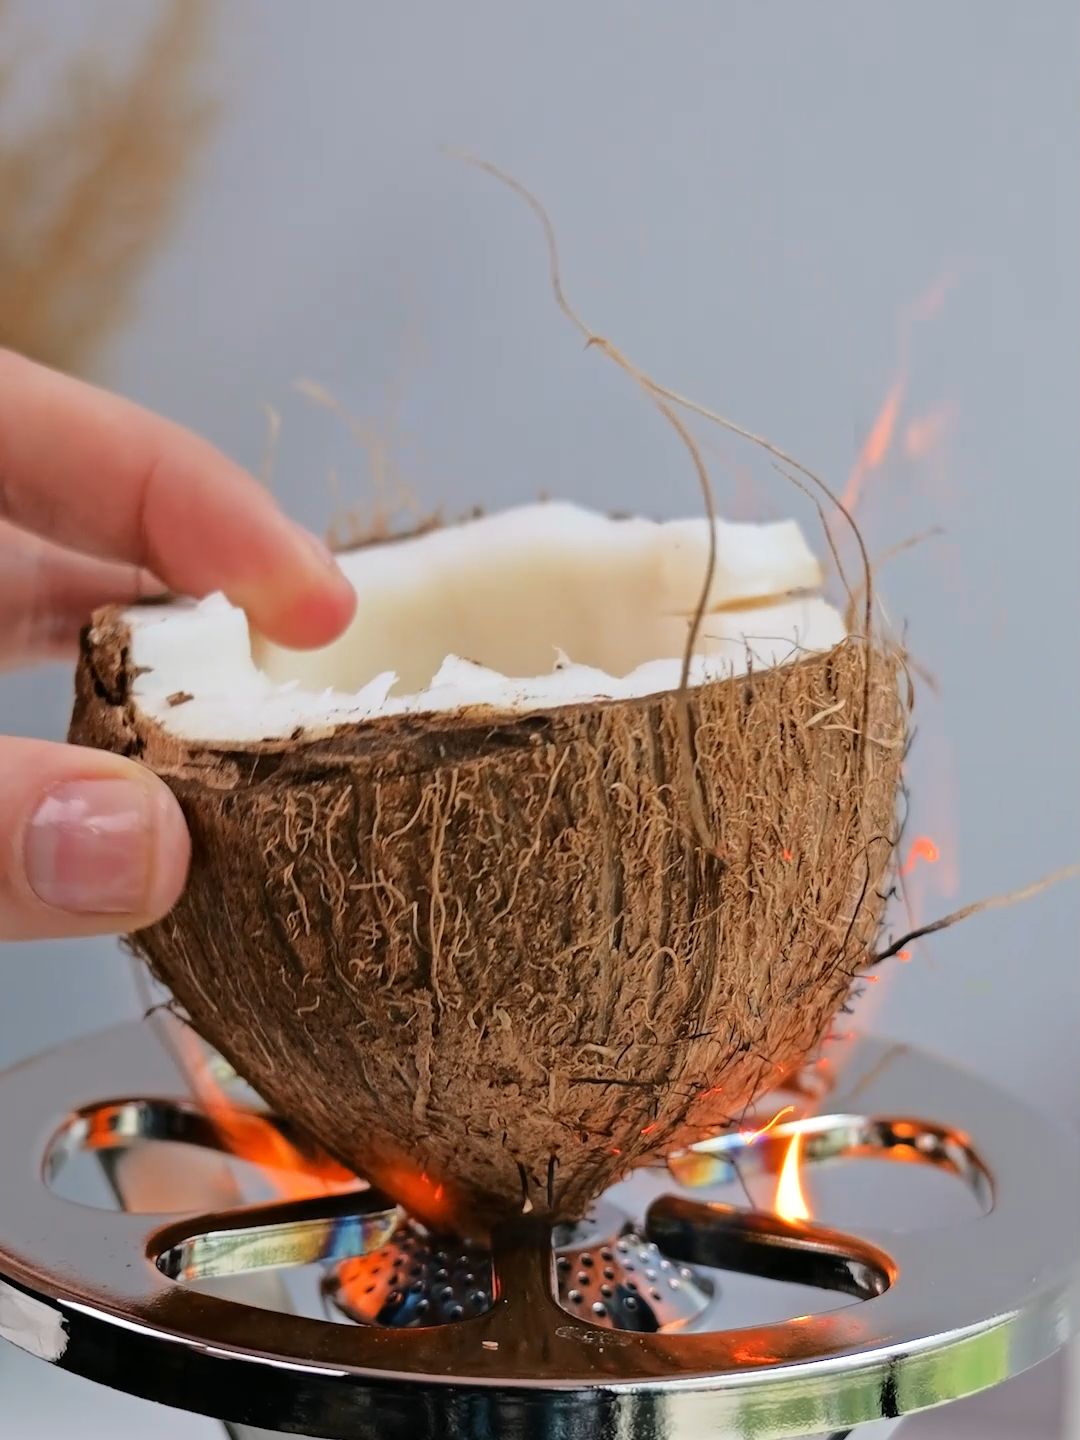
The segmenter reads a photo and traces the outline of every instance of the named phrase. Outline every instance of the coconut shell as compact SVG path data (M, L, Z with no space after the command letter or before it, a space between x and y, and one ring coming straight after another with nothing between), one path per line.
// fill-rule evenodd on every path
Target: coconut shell
M874 946L891 880L906 719L894 656L855 638L826 654L693 689L689 704L696 768L719 853L704 849L689 819L677 696L594 703L517 716L486 709L358 723L321 738L229 746L179 742L132 703L128 629L121 615L102 614L84 637L70 739L140 758L169 784L186 814L194 843L189 885L171 914L132 941L202 1034L275 1109L306 1128L339 1161L376 1182L430 1224L475 1230L522 1206L558 1220L579 1217L598 1193L628 1170L727 1125L817 1048Z

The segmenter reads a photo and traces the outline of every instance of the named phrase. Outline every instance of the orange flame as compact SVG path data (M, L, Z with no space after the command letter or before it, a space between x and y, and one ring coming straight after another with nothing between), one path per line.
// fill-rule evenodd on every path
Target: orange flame
M870 473L882 465L892 445L906 388L905 378L901 376L895 380L890 388L850 473L842 497L843 506L851 513L857 506L864 483Z
M903 447L908 459L922 460L940 447L949 431L953 422L955 407L947 403L938 406L924 414L911 420L904 429Z
M869 475L883 464L895 440L901 411L907 390L914 326L934 319L943 308L948 292L956 282L963 267L952 266L937 278L901 315L898 370L850 473L842 497L843 506L851 513L858 504L864 483ZM949 403L915 420L906 427L903 438L904 448L909 458L922 459L939 444L953 419L954 407Z
M186 1027L178 1027L174 1033L181 1053L182 1061L198 1102L228 1153L261 1169L264 1178L283 1198L294 1199L354 1189L358 1183L355 1175L325 1155L305 1156L266 1118L254 1111L237 1106L228 1096L215 1077L200 1042Z
M740 1137L746 1145L751 1145L774 1128L784 1116L794 1112L795 1106L790 1104L780 1110L761 1128L755 1131L740 1131Z
M860 529L869 537L886 517L867 513L891 499L898 514L914 502L939 513L953 483L947 462L948 442L960 413L955 399L943 397L910 414L906 408L914 397L912 389L917 328L934 321L945 305L949 292L969 266L961 261L941 273L899 316L896 356L887 392L857 456L841 496L849 514L858 506ZM898 867L903 882L899 899L905 913L902 929L915 929L922 923L924 904L930 893L949 897L957 891L957 840L955 820L954 770L949 762L946 738L940 731L940 715L933 705L923 709L918 759L923 775L919 793L927 797L928 808L913 822L932 831L937 841L919 835ZM891 970L863 980L880 980L860 999L857 1025L861 1032L874 1024L890 987ZM882 466L903 462L904 490L889 497L880 483ZM936 531L924 526L921 512L908 541L888 549L886 534L882 557L897 553ZM839 549L851 543L838 527L834 538ZM841 1044L844 1038L834 1033L826 1037L829 1045ZM898 959L908 961L913 953L905 948Z
M796 1132L790 1141L779 1176L774 1204L775 1213L787 1221L810 1220L811 1212L802 1189L800 1177L800 1155L803 1136L801 1132Z
M936 863L940 858L940 853L938 847L932 839L926 836L919 836L914 839L910 848L907 859L901 869L901 874L906 876L915 868L916 862L920 859L928 863Z
M926 322L935 318L941 313L950 290L956 285L964 271L968 268L965 263L953 264L941 273L923 293L909 306L904 318L906 331L913 324Z

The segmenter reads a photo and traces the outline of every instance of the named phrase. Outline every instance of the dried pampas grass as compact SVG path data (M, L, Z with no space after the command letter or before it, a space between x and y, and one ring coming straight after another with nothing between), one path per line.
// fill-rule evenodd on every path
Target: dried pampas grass
M21 126L15 113L14 23L4 0L0 0L0 39L6 59L0 73L0 344L45 364L73 373L93 372L133 306L138 283L176 217L193 162L207 134L214 107L202 93L202 67L207 45L209 10L206 0L167 0L156 23L125 69L109 64L98 51L81 54L66 66L61 85L41 116Z

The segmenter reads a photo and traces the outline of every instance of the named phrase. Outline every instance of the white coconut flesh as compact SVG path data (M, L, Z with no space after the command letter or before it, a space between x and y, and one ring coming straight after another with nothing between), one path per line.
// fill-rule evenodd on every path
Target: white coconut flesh
M325 734L341 725L401 715L445 712L478 706L514 713L661 693L678 687L688 634L707 571L709 532L706 519L661 522L611 518L560 502L513 509L395 542L367 546L339 558L358 595L356 616L337 642L310 653L285 650L250 630L245 614L220 596L128 611L135 704L172 734L190 741L243 742ZM717 521L715 570L689 676L691 685L787 663L835 647L846 635L841 615L818 594L822 571L795 521L755 525Z

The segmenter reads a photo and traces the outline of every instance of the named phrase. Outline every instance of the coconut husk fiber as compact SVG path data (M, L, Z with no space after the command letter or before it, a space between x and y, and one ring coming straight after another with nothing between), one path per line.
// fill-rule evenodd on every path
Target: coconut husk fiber
M678 693L502 716L486 709L362 722L325 737L225 747L179 742L135 707L126 622L116 613L99 615L84 637L70 739L139 757L172 787L192 828L193 858L187 891L167 918L132 940L203 1036L280 1112L305 1126L337 1160L376 1182L430 1224L474 1231L522 1207L558 1220L580 1216L598 1193L627 1170L726 1125L816 1048L874 949L891 880L906 722L894 654L858 636L828 653ZM710 851L690 822L684 774L689 733L696 786L716 847Z

